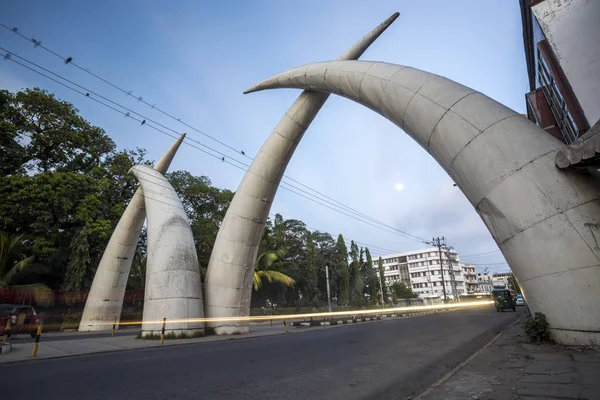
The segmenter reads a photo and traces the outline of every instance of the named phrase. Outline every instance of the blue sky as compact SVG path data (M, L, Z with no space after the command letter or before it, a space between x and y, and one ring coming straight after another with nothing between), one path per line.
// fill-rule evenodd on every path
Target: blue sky
M312 62L333 59L397 10L402 15L364 54L362 60L378 60L415 67L447 77L475 89L522 113L527 83L518 1L387 1L372 2L343 0L289 2L273 1L108 1L100 2L62 1L46 2L24 0L0 4L0 23L19 28L19 32L66 56L95 73L252 157L300 92L296 90L280 90L244 95L242 91L259 81L290 68ZM288 167L285 174L376 219L420 237L444 236L462 255L494 251L498 248L469 202L437 163L402 131L376 113L345 99L332 96L315 119ZM151 159L157 159L173 140L9 61L0 64L0 87L12 90L39 86L74 104L88 121L104 128L120 148L145 147ZM314 228L390 250L405 251L425 246L334 212L280 188L272 209L288 218L299 218ZM88 88L239 159L244 157L223 147L52 56L5 29L0 29L0 45ZM182 146L170 170L183 169L209 177L215 185L235 190L244 173L188 146ZM477 261L494 271L507 269L501 256L480 257Z

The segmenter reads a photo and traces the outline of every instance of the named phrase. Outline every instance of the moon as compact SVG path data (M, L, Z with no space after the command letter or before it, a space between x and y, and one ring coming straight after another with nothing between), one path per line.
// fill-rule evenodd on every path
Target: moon
M404 185L401 183L396 183L394 186L395 190L398 191L402 191L404 189Z

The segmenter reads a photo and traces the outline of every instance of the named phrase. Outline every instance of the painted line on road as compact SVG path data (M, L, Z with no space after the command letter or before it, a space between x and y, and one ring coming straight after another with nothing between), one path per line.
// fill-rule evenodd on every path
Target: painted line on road
M521 321L521 316L515 321L509 325L502 331L493 338L486 344L480 349L445 375L433 384L427 389L422 393L412 400L424 400L427 395L431 394L432 391L440 386L459 371L470 362L482 353L486 349L489 347L496 341L514 325Z

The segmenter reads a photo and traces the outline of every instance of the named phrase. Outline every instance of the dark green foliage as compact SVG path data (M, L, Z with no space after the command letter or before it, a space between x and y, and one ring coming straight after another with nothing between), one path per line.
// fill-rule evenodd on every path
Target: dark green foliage
M365 249L366 259L366 268L368 276L368 286L369 300L371 304L376 304L380 301L379 296L380 289L378 271L374 267L372 257L368 248Z
M178 194L189 218L196 247L202 279L204 278L216 236L227 209L233 197L233 192L213 187L209 178L204 176L196 177L185 171L177 171L167 174L169 181Z
M388 289L387 285L385 281L383 262L383 261L382 257L379 257L378 262L378 269L381 285L382 286L381 291L381 296L382 294L384 304L387 303L389 295L388 293Z
M342 234L339 234L337 239L336 250L335 268L338 290L337 305L341 306L349 304L350 294L350 272L348 266L348 251Z
M525 322L524 327L525 333L527 337L530 342L540 343L545 342L550 342L551 338L549 328L549 323L545 315L540 312L536 312L533 317L531 317Z
M317 255L317 252L312 233L308 232L306 236L307 240L306 249L306 266L304 288L305 295L308 301L314 302L318 299L320 295L318 287Z
M16 93L0 90L0 232L5 232L5 243L14 243L15 247L5 251L5 264L0 270L0 291L23 289L36 293L35 299L40 305L42 297L52 299L50 291L63 291L60 298L72 315L76 308L73 304L84 301L107 243L137 187L136 179L127 173L134 164L153 165L143 149L119 150L102 129L87 122L73 106L40 89L29 89ZM261 262L272 259L269 265L259 265L261 283L252 297L252 305L262 307L322 307L327 304L325 268L329 268L332 305L345 307L350 305L361 306L365 301L365 292L373 305L378 299L380 288L368 249L360 249L353 241L351 247L351 263L343 236L334 237L324 232L310 232L302 221L284 218L278 214L266 224L258 255L278 254L276 261L266 255ZM186 171L175 171L166 175L178 194L189 218L195 242L201 274L204 278L218 230L233 197L233 192L215 187L207 176L194 176ZM146 234L144 230L139 240L128 283L131 293L126 301L129 306L139 307L143 301L146 259ZM7 273L19 265L19 274ZM290 285L280 284L289 276Z
M413 292L410 286L401 281L396 281L389 287L389 291L390 291L393 299L395 300L413 298L417 297Z

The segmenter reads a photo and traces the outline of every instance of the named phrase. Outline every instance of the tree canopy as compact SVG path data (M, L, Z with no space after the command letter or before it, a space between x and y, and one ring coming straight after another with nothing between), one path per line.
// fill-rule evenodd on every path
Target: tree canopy
M74 106L43 90L35 88L13 93L0 89L0 251L0 290L22 287L49 291L70 293L70 298L82 298L89 289L100 259L115 227L138 185L133 177L127 174L132 166L138 164L152 165L144 149L119 149L102 128L93 125L82 117ZM267 221L260 247L252 305L311 306L327 303L325 268L329 268L332 303L339 305L377 303L381 297L378 274L368 249L361 248L352 240L349 254L345 239L340 233L336 239L329 233L309 230L304 222L278 215ZM207 176L195 176L187 171L174 171L165 175L178 194L189 218L196 246L201 274L204 278L216 236L234 193L214 186ZM136 299L143 295L146 259L146 231L140 237L128 287L135 292Z

